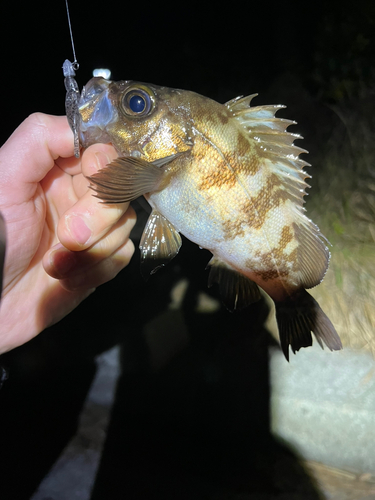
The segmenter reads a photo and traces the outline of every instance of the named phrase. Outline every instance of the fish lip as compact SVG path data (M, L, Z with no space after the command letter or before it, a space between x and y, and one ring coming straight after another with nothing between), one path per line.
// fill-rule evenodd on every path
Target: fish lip
M117 112L110 98L110 86L112 82L101 77L94 77L84 86L79 103L80 125L80 142L83 147L87 147L95 142L109 143L111 140L105 128L111 123L117 120L118 116Z
M100 95L103 91L107 90L112 82L101 77L92 77L83 88L80 98L79 105L80 108L86 105L96 97Z

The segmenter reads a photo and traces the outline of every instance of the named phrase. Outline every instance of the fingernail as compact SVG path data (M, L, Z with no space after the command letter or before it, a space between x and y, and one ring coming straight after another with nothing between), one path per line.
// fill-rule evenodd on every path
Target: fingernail
M65 249L59 249L52 252L49 259L50 260L50 264L54 271L54 275L58 278L64 277L73 269L77 262L76 258L75 253Z
M96 153L95 154L97 161L98 168L99 170L103 168L108 165L112 161L107 154L104 153L100 151Z
M66 221L69 231L75 240L78 244L83 245L87 243L91 236L92 232L86 224L82 217L72 215L74 216L68 216Z

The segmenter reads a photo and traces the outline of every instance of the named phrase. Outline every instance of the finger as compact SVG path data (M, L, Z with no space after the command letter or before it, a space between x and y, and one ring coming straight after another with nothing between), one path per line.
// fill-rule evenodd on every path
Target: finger
M131 240L127 240L127 242L109 257L101 261L95 265L85 270L80 273L68 278L59 280L62 287L69 291L75 292L93 288L98 286L114 278L122 269L128 265L134 252L134 245Z
M135 213L130 206L129 209L111 230L105 236L89 249L81 251L70 251L61 244L57 244L44 255L43 260L43 265L46 272L55 279L63 279L78 275L85 272L99 263L112 255L128 241L131 230L135 222Z
M61 157L56 160L56 163L61 170L75 177L74 180L79 179L79 188L81 192L77 191L77 196L82 196L87 189L89 183L85 177L91 175L97 171L97 167L93 167L91 163L87 161L87 158L92 158L97 153L103 153L108 155L111 160L117 158L117 154L115 149L112 145L108 144L97 143L90 146L82 152L82 155L80 159L73 157L63 158ZM84 175L77 175L81 173Z
M5 258L6 244L6 229L4 220L2 215L0 212L0 299L1 297L2 290L3 284L3 271Z
M2 181L2 203L7 203L7 196L13 204L23 201L25 197L29 198L34 195L35 191L34 183L41 181L53 166L56 158L73 156L73 136L65 117L48 115L40 113L34 113L27 118L14 132L0 150L0 174Z
M128 203L109 205L102 204L99 199L93 196L92 190L86 188L86 192L64 215L60 220L58 226L58 236L62 244L71 251L79 251L90 247L102 238L105 233L120 219L127 209L129 205ZM82 159L82 171L85 176L92 175L100 169L105 168L107 164L117 157L117 154L112 146L101 144L97 144L96 148L88 149ZM88 187L89 182L85 179Z

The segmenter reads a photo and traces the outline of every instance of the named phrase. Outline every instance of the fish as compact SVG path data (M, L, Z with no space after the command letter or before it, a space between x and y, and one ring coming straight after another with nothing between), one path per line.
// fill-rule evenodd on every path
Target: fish
M115 82L98 77L91 79L82 91L79 103L81 146L86 147L96 142L112 143L119 157L88 179L95 195L105 204L117 204L131 201L143 195L149 203L152 210L140 240L141 266L145 275L151 274L175 257L182 245L181 234L212 253L208 285L218 284L223 302L229 310L241 309L261 299L259 287L274 300L281 347L285 357L289 361L289 346L295 354L300 348L312 345L312 332L322 348L324 343L331 351L342 349L341 341L333 325L316 301L306 290L316 286L323 280L330 260L328 242L314 223L305 215L304 200L309 176L303 168L310 165L299 156L307 151L293 144L300 136L286 130L294 121L276 117L276 113L283 105L250 105L257 94L237 97L223 104L194 92L128 80Z

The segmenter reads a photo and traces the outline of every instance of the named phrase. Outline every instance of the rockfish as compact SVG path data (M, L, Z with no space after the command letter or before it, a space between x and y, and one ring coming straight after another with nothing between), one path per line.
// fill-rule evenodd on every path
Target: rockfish
M287 128L293 121L275 117L276 111L284 106L249 106L254 95L232 99L224 105L192 92L130 81L111 82L102 78L92 78L83 90L79 103L81 144L85 147L96 142L112 143L119 155L117 159L89 179L97 197L107 204L128 202L143 194L153 208L140 241L141 259L153 272L176 255L181 245L180 233L211 253L209 284L218 283L223 300L229 309L239 309L261 298L258 285L274 300L281 344L285 357L289 358L289 344L294 352L312 344L312 332L321 346L325 343L332 350L342 349L341 341L332 324L313 297L304 290L320 284L326 272L330 256L326 241L315 224L305 216L303 208L307 174L302 167L309 165L298 156L305 151L292 143L301 136L287 132Z

